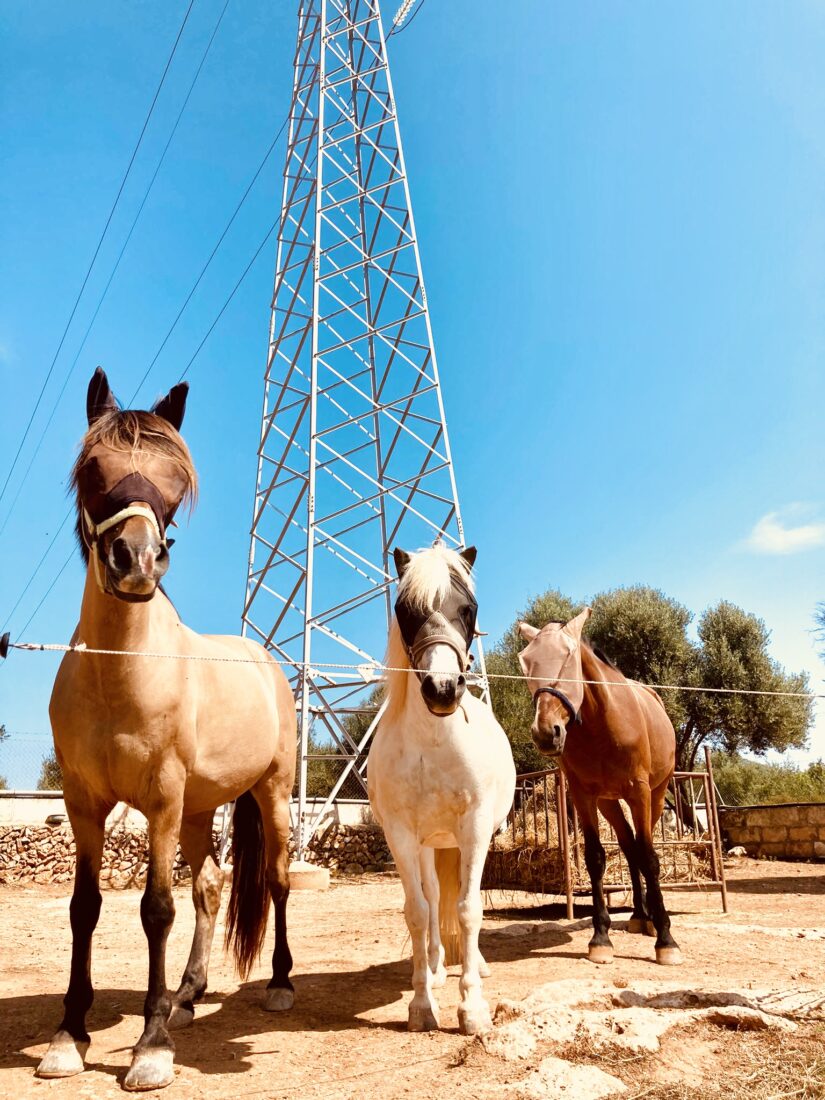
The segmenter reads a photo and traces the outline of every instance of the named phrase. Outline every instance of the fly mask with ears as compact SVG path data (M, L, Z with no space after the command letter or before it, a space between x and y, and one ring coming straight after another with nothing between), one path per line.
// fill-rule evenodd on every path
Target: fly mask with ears
M566 712L569 721L580 722L580 710L584 695L584 685L580 682L581 678L581 642L566 631L562 623L551 623L546 625L518 655L519 662L526 679L535 706L544 693L559 700ZM565 685L564 691L559 686L559 682Z
M436 609L428 610L413 606L404 599L403 587L395 603L395 612L399 627L412 667L422 675L417 665L424 651L430 647L439 644L446 645L456 653L460 669L466 671L470 665L469 649L476 632L477 602L469 586L455 571L451 570L451 591Z

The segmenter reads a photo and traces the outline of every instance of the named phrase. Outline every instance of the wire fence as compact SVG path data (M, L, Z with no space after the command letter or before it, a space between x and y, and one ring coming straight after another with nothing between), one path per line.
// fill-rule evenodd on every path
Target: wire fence
M0 743L0 787L11 790L30 791L40 789L60 789L59 772L52 765L54 749L51 735L47 733L10 732Z
M386 666L374 661L355 664L340 662L308 662L279 660L268 654L261 657L240 657L219 655L102 648L92 647L83 642L68 643L11 642L8 632L0 638L0 658L6 658L10 650L32 653L43 652L75 653L84 655L141 658L226 664L273 664L310 676L317 675L322 669L326 678L344 677L348 679L355 673L361 676L366 684L379 682L386 673L418 674L418 670L409 665L400 667ZM810 700L825 699L825 692L812 692L654 683L646 683L642 685L655 690L724 695L801 698ZM626 677L620 680L596 680L579 677L550 677L534 676L536 681L558 684L590 685L604 688L635 689L640 683ZM483 676L470 672L467 676L468 683L480 685L485 680L524 681L524 674L487 673ZM429 669L432 674L453 675L456 669Z

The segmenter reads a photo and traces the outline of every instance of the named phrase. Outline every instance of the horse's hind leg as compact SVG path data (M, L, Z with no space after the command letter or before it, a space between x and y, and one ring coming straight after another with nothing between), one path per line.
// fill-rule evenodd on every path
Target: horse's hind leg
M591 962L602 964L613 962L613 947L609 937L610 918L603 891L603 881L606 862L605 852L600 840L596 800L583 795L571 784L571 790L576 808L581 818L584 837L585 861L591 881L593 908L593 922L594 932L588 946L588 957Z
M422 846L420 853L421 877L423 892L429 907L428 948L428 963L432 976L432 988L440 988L445 984L447 974L444 962L445 952L441 940L439 921L439 905L440 889L434 861L434 848Z
M289 807L290 792L280 778L276 776L260 782L252 791L260 810L266 850L266 875L275 911L275 938L272 962L273 974L267 986L263 1007L267 1011L283 1011L291 1009L294 1003L294 988L290 978L293 962L288 943L286 910L290 890L289 871L289 838L290 834Z
M99 879L104 839L104 824L111 805L88 802L88 795L81 802L70 793L68 776L64 782L66 805L76 843L76 867L74 889L70 907L70 919L73 939L69 988L64 999L65 1014L62 1021L36 1071L37 1077L52 1078L72 1076L84 1070L84 1060L90 1041L85 1024L85 1018L94 997L91 976L91 941L99 916L102 901L99 889Z
M183 856L191 868L193 901L196 913L195 930L189 957L180 985L172 1000L172 1007L168 1026L172 1029L187 1026L194 1018L194 1004L205 992L207 985L207 970L224 879L224 875L215 858L212 834L213 812L208 812L182 821L180 843Z
M633 909L632 915L628 923L628 931L634 933L645 933L652 927L647 910L645 892L639 867L636 839L619 802L615 800L599 800L598 807L605 818L615 831L618 842L628 864L632 887Z
M682 962L681 952L670 931L670 919L664 904L659 878L660 864L652 840L652 823L658 820L661 814L667 787L667 782L652 792L648 787L639 787L636 798L630 803L636 834L639 866L647 884L647 906L657 933L655 948L657 962L664 965L676 965Z

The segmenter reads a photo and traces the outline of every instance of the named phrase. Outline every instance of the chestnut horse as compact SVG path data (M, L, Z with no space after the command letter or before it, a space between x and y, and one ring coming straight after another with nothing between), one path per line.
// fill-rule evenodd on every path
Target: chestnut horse
M119 800L139 809L148 819L148 877L140 909L149 951L149 975L143 1029L123 1085L129 1090L160 1088L173 1081L173 1044L168 1028L192 1022L195 1002L206 989L207 967L224 877L213 851L212 824L215 808L235 798L232 883L226 934L244 978L263 947L271 901L276 909L273 972L264 1003L268 1010L289 1009L293 1001L287 933L289 802L295 774L296 716L292 693L281 670L256 643L239 637L201 636L185 627L158 583L170 564L166 532L179 505L194 500L197 474L180 432L188 386L180 383L150 411L120 411L100 368L90 382L87 400L88 428L71 476L77 502L79 543L88 567L75 641L117 654L67 653L60 665L49 707L66 806L76 843L76 877L70 909L73 947L64 1018L36 1072L44 1078L65 1077L81 1072L89 1042L85 1019L94 998L90 970L91 941L101 907L99 881L106 817ZM171 996L166 987L165 949L174 916L172 869L178 840L192 872L196 925L190 956L177 992ZM123 655L123 651L169 655L172 659Z
M398 594L389 638L386 707L370 750L367 773L371 807L383 829L404 887L406 920L413 946L413 996L408 1009L408 1030L419 1031L439 1028L438 1009L433 990L446 980L445 964L462 961L458 1018L462 1035L486 1031L491 1025L489 1008L481 993L481 978L488 971L477 946L482 919L481 878L490 840L512 805L516 772L508 739L489 706L466 691L469 646L474 638L477 607L470 572L476 553L473 547L458 553L438 545L413 555L396 549L395 561L399 576Z
M582 639L582 630L592 611L588 607L568 623L551 622L540 630L526 623L519 624L520 635L530 643L518 656L536 707L531 733L537 749L547 756L558 756L583 827L586 864L592 885L594 934L589 944L589 959L595 963L611 963L614 951L609 937L610 919L603 892L605 853L599 837L598 810L614 829L630 869L634 909L627 930L656 934L656 962L670 966L682 962L680 951L670 931L670 919L664 904L659 879L659 860L653 844L653 831L661 816L667 787L675 767L675 732L661 700L653 689L628 679ZM628 804L634 825L632 829L618 800Z

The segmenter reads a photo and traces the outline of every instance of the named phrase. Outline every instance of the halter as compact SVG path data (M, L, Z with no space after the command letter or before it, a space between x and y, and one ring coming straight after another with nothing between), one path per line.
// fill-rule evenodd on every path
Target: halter
M92 561L94 577L100 591L127 602L147 602L155 593L141 594L122 592L112 586L107 575L101 576L99 542L102 535L118 524L131 517L142 517L150 523L162 547L168 548L165 530L174 513L167 513L167 506L162 494L156 485L139 473L132 473L121 479L105 496L106 502L116 507L122 503L126 506L96 523L85 506L81 506L84 536ZM134 499L147 499L148 504L134 504Z
M412 646L405 646L412 668L418 672L417 660L426 649L435 644L443 644L451 648L458 658L460 668L469 669L471 664L467 649L462 650L456 643L455 638L445 633L429 634L420 641L415 641Z
M548 694L559 700L567 710L570 720L575 722L581 725L581 713L575 709L568 696L559 689L548 686L544 686L537 689L533 695L533 702L534 706L537 704L538 698L541 694Z

